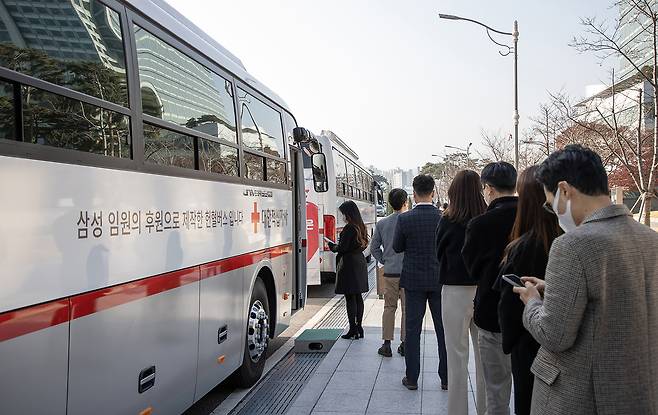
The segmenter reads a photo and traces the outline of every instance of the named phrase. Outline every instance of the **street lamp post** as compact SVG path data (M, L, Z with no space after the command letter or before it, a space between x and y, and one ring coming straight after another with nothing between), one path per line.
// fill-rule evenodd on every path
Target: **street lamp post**
M445 145L445 148L448 148L457 150L465 153L467 162L467 168L470 168L470 149L473 143L469 143L466 149L454 146L449 145Z
M519 165L519 137L518 133L519 129L518 93L518 40L519 36L518 23L515 19L513 27L513 32L505 32L496 30L478 21L453 15L443 14L439 14L439 17L443 19L467 21L484 27L490 40L497 45L507 49L505 52L499 51L502 56L507 56L512 52L514 55L514 113L513 117L514 127L515 155L515 166L518 171ZM513 47L499 43L492 37L490 31L501 35L510 36L513 38Z

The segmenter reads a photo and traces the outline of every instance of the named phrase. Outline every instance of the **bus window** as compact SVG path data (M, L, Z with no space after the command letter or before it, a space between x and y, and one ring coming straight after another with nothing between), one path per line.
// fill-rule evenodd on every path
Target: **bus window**
M23 126L22 130L23 134L22 141L35 144L61 148L120 158L131 158L131 152L129 126L129 116L119 113L29 86L24 85L19 88L22 99Z
M120 15L115 11L96 0L81 2L50 2L45 5L43 0L26 0L17 5L7 4L1 8L9 15L2 18L3 24L11 22L11 26L0 25L4 29L0 37L0 66L91 96L128 108L128 98L125 56ZM52 15L57 10L58 16Z
M16 126L14 118L16 114L15 111L14 100L13 85L0 81L0 139L11 140L15 140Z
M345 194L346 192L347 170L345 160L334 148L333 152L334 164L335 169L336 191L337 195L341 196Z
M245 174L248 179L264 181L265 179L264 162L265 158L249 153L245 152L244 156Z
M266 180L273 183L284 184L286 183L286 163L278 160L267 159L267 163Z
M238 88L238 95L240 106L240 117L242 133L243 146L248 149L256 150L280 158L285 158L284 142L282 130L281 118L280 113L242 89Z
M230 82L144 29L135 25L134 30L138 63L143 112L156 118L228 141L237 144L236 120L233 102L233 90Z
M239 176L239 169L238 150L234 148L206 139L199 139L199 170L226 175L235 176Z
M195 169L194 138L189 136L147 124L144 124L145 160L147 163L191 169Z

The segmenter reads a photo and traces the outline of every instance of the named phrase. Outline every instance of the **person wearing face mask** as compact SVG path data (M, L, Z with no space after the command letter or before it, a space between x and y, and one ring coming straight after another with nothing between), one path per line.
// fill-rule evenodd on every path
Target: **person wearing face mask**
M635 221L625 205L612 205L609 195L607 175L600 157L593 151L578 145L570 145L551 154L539 167L535 177L543 186L548 206L554 211L565 234L555 239L551 248L544 281L524 276L525 288L513 288L524 303L523 325L541 346L531 369L535 377L531 409L531 414L658 414L658 233Z
M510 357L503 352L502 337L498 319L498 305L501 294L492 287L497 279L504 254L515 220L518 199L515 195L517 175L516 169L510 164L505 162L495 162L487 165L482 171L481 176L484 198L488 206L485 213L472 219L467 226L464 244L461 252L467 272L478 283L474 303L474 321L478 329L478 344L486 393L486 414L491 415L509 415L509 408L512 384L511 362Z

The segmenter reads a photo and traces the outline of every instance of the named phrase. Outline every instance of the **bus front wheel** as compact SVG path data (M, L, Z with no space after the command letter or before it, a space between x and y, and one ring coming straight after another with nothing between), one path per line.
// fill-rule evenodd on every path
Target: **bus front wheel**
M257 278L250 299L247 320L244 357L242 365L235 374L235 382L237 386L247 388L253 386L261 377L265 364L269 339L270 326L269 303L266 288L264 282L259 278Z

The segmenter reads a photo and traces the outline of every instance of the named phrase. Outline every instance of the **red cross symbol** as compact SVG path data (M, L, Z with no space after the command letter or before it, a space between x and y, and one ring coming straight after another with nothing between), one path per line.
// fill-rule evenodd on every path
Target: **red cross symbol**
M254 210L251 214L251 222L253 223L254 227L254 233L258 233L258 224L260 220L260 214L257 207L257 202L254 202Z

